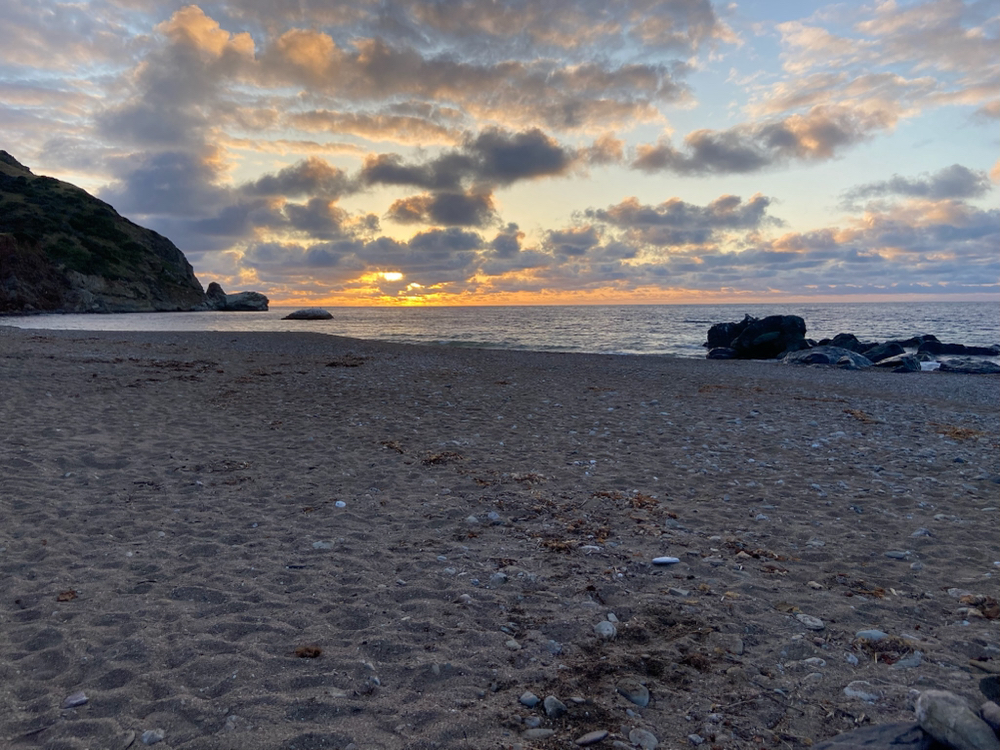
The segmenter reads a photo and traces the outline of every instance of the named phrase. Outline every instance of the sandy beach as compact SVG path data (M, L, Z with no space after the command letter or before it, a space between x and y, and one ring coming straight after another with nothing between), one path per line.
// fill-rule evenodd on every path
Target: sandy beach
M0 747L75 750L146 746L195 750L492 748L564 748L591 732L608 732L594 747L652 746L646 732L664 748L801 748L865 724L907 720L917 691L942 687L979 703L978 678L1000 671L1000 380L993 376L839 371L761 363L408 347L307 334L39 332L0 327ZM559 701L529 708L524 693Z

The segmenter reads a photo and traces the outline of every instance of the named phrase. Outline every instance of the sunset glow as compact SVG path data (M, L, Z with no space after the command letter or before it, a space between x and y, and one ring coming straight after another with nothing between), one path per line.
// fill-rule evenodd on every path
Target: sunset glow
M166 235L185 252L201 282L265 292L276 305L566 304L899 299L1000 299L1000 213L996 206L1000 145L1000 16L989 3L936 0L846 4L761 2L744 5L694 0L633 0L612 4L578 0L440 3L433 0L310 4L91 0L69 7L47 0L11 0L0 22L0 146L35 171L80 184L135 221Z

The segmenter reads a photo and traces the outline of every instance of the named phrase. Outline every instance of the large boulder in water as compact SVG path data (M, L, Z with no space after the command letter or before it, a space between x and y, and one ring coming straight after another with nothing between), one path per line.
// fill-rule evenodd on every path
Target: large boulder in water
M198 309L212 311L268 311L269 299L259 292L249 291L232 294L227 294L218 282L211 282L205 294L205 303Z
M290 313L282 318L284 320L328 320L333 318L332 314L326 310L321 308L304 308Z
M874 364L888 358L895 357L905 354L905 347L894 341L890 341L864 349L860 352Z
M746 313L742 322L731 322L715 324L708 331L707 341L704 346L710 349L725 348L730 348L733 341L741 334L745 331L748 326L757 319Z
M791 315L775 315L752 321L737 337L730 345L735 351L738 358L747 359L771 359L776 358L787 352L793 352L808 348L809 344L805 339L806 326L802 317Z

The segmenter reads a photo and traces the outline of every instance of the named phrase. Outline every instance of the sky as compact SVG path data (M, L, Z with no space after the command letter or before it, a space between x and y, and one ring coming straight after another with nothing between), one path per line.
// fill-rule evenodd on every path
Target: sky
M686 303L911 300L1000 300L1000 1L926 0L831 3L794 0L726 3L692 0L236 0L190 4L165 0L0 0L0 146L34 171L78 184L114 206L121 214L170 238L185 253L203 284L218 280L227 291L257 289L277 304L329 305Z

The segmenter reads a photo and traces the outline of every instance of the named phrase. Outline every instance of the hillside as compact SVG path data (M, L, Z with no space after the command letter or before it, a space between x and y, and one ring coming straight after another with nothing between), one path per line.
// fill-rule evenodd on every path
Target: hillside
M183 253L165 237L123 218L110 206L74 185L48 177L35 175L5 151L0 151L0 313L53 311L68 312L121 312L190 310L205 304L205 293Z

